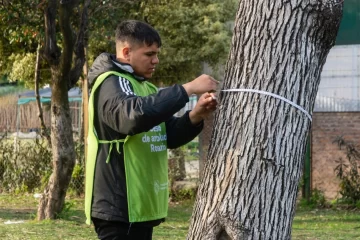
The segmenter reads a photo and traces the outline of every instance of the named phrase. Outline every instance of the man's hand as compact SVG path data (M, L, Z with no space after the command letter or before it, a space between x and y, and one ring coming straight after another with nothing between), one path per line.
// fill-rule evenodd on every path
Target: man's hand
M199 123L211 113L216 110L217 102L217 101L216 97L214 93L204 93L199 99L197 103L192 111L190 111L189 116L191 123L195 125Z
M182 85L185 89L189 97L190 96L193 94L195 94L199 95L208 92L212 92L216 91L219 82L210 76L205 74L202 74L202 75L192 81Z

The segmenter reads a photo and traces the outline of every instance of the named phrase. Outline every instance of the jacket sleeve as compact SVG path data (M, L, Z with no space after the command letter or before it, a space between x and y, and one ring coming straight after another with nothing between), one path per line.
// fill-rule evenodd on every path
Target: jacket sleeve
M171 149L179 147L191 141L192 140L202 131L203 127L203 121L196 125L192 124L189 118L189 111L188 111L181 117L173 117L169 119L166 123L167 137L167 147Z
M96 110L98 115L101 116L101 121L112 129L121 134L132 135L147 131L153 127L160 124L161 122L165 122L169 119L184 106L189 100L188 96L185 90L182 86L177 84L159 91L160 92L145 97L137 96L133 93L132 87L130 82L124 78L112 75L102 83L98 90L95 93L95 99L97 99L97 105Z

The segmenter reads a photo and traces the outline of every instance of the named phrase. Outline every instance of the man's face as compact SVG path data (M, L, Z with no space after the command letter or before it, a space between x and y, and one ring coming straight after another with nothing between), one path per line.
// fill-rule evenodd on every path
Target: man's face
M160 50L157 44L156 43L152 44L154 45L148 46L145 44L141 45L137 45L130 47L129 54L129 62L133 69L136 75L146 78L151 78L155 70L155 66L159 63L158 54Z

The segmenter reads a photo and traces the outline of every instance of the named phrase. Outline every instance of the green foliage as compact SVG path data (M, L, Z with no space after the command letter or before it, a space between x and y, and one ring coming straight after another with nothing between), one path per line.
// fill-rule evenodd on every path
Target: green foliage
M89 51L89 60L90 64L101 52L110 52L115 53L114 35L114 31L118 22L125 19L136 19L148 22L158 30L161 36L163 44L159 57L160 62L151 81L160 86L186 82L198 76L202 71L202 66L204 62L208 63L215 69L224 64L230 49L230 42L232 33L231 24L234 18L238 0L232 0L193 1L187 0L163 0L137 1L125 2L120 5L116 5L114 0L108 0L97 6L92 9L90 26ZM102 13L106 11L106 16Z
M340 193L342 196L343 200L347 201L355 206L360 200L360 181L359 166L358 166L360 158L360 153L357 148L358 148L354 143L346 141L343 137L337 137L334 142L338 145L340 149L344 148L346 155L347 160L340 158L337 162L339 163L334 170L337 176L340 180Z
M96 4L91 4L89 12L90 17L89 26L88 56L89 64L91 65L93 61L97 56L103 52L115 53L115 41L114 37L115 33L115 29L118 23L122 20L132 18L131 13L132 9L137 9L140 1L122 1L119 4L119 0L106 0L100 2Z
M51 151L46 145L44 141L37 139L34 141L22 141L17 144L4 138L0 139L0 192L20 193L23 192L33 192L41 187L42 178L51 172Z
M12 140L6 139L5 137L0 140L0 192L15 193L32 193L36 191L41 191L47 184L52 172L52 153L45 140L40 139L30 140L20 140L17 146ZM84 147L83 143L76 143L75 147L77 155L76 164L72 176L69 188L69 194L72 195L81 196L84 192L85 169L84 160Z
M191 188L184 188L186 189L175 190L173 189L170 194L171 201L173 202L177 202L187 200L194 200L196 196L197 189Z
M17 81L24 82L27 88L34 88L34 75L37 45L44 37L44 31L43 27L44 21L41 6L43 5L33 1L22 1L16 0L11 2L11 4L3 3L0 9L0 31L3 33L0 37L0 75L7 75L11 81ZM50 82L50 71L45 61L41 61L40 68L40 86Z
M193 141L189 142L189 143L185 145L187 149L191 151L196 150L199 148L199 142L197 141Z
M69 194L77 196L81 196L84 194L85 186L85 160L84 147L84 143L85 142L81 141L75 143L76 159L76 163L73 170L72 177L69 187L68 192Z
M41 35L41 29L40 25L43 25L43 15L39 9L37 8L38 4L36 1L25 1L16 0L12 1L3 1L0 7L0 29L1 33L0 38L0 76L10 74L9 67L10 65L10 71L12 66L12 60L8 57L13 54L16 55L36 52L36 47ZM34 72L34 64L28 71Z
M18 81L24 85L28 89L33 89L35 84L34 72L36 60L36 53L12 53L8 58L6 62L7 66L2 70L7 74L10 81ZM44 85L49 83L51 78L50 73L50 69L48 69L45 62L42 62L42 66L40 72L40 78L39 84L42 88Z
M225 63L230 48L231 32L229 21L231 22L234 18L236 7L236 1L229 0L225 1L196 1L184 0L180 1L176 0L154 0L141 3L139 11L135 15L140 19L145 19L158 30L162 38L163 44L160 55L160 63L152 80L159 83L171 84L174 83L182 83L191 80L201 73L202 67L202 63L207 62L214 68Z
M15 43L20 43L24 46L28 46L32 47L36 46L39 39L41 33L40 31L43 24L43 17L41 5L36 1L30 1L12 0L11 3L6 1L1 4L0 15L1 29L8 40L10 44ZM35 45L31 46L34 42L35 42Z
M322 191L319 190L315 188L315 189L312 190L310 199L309 200L305 199L304 198L300 200L300 205L301 207L312 208L322 208L327 206L326 198L325 197Z
M11 71L10 69L9 79L14 80L22 80L26 83L34 82L34 71L33 69L35 65L36 58L36 54L30 53L27 53L23 54L13 54L9 57L9 61L12 62Z
M198 160L199 158L199 144L198 140L194 140L190 142L183 146L182 147L185 154L185 160L188 161Z
M73 211L73 209L75 205L76 204L72 201L66 201L62 210L56 217L58 219L68 219L71 215Z
M115 52L114 37L114 31L118 22L124 19L132 18L146 21L153 25L160 33L163 41L163 45L160 55L160 63L152 80L159 85L166 85L185 82L194 78L202 72L202 64L205 62L216 68L225 63L229 51L232 32L229 22L233 22L238 0L213 0L209 1L171 0L130 1L106 0L90 6L89 13L90 18L88 32L89 32L88 59L90 63L102 52ZM28 68L30 61L29 57L22 60L18 57L27 54L35 54L38 43L44 40L44 21L42 12L45 5L34 1L26 1L14 0L10 4L5 2L0 10L0 30L3 34L0 38L0 75L11 74L13 80L17 79L26 81L33 80L35 64ZM50 73L47 65L43 65L41 75L43 84L50 79ZM76 10L72 20L72 26L74 30L78 30L79 10ZM58 33L58 46L61 46L62 38ZM16 56L16 62L8 57L12 54ZM13 71L9 71L15 63L16 69ZM22 75L20 69L26 70ZM27 86L33 86L30 81ZM26 65L21 67L20 63Z

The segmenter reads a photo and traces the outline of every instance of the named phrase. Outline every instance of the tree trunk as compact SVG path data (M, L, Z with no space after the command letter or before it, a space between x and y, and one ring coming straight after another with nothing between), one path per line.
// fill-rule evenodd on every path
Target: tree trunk
M40 200L38 211L38 220L47 219L52 219L56 218L63 208L65 200L66 192L70 182L76 156L74 146L72 132L71 117L66 84L65 86L59 87L52 86L51 118L51 137L52 147L53 171L48 183Z
M204 120L204 127L200 135L199 136L199 179L201 180L203 175L205 163L206 163L207 155L207 154L209 150L209 146L213 127L214 115L215 114L212 114L205 119Z
M44 56L51 67L52 78L51 115L51 132L53 171L48 183L40 200L37 216L38 220L49 219L54 219L62 210L64 205L66 193L70 182L76 156L75 151L72 130L72 124L68 96L68 90L76 83L80 76L85 60L86 32L88 15L87 10L91 0L86 0L83 6L78 33L75 40L74 33L71 27L71 18L73 15L73 8L80 2L74 1L60 1L59 12L59 21L62 37L62 53L57 46L56 33L57 0L49 0L46 8L44 12L45 20L45 39Z
M301 175L308 131L311 125L310 119L301 111L284 101L263 94L247 92L220 92L219 97L219 108L215 115L214 127L203 177L198 192L189 232L187 238L196 240L227 239L290 239L292 221L294 216L299 180ZM240 1L235 23L233 41L226 69L223 89L235 89L242 88L262 90L279 95L301 106L311 115L320 79L320 74L330 48L334 45L342 14L342 1L334 0L294 0L288 1L274 0L254 1Z
M184 152L185 150L179 147L179 148L174 149L170 149L170 152L172 156L169 159L169 176L172 180L171 182L184 180L186 177L185 158L185 154Z

